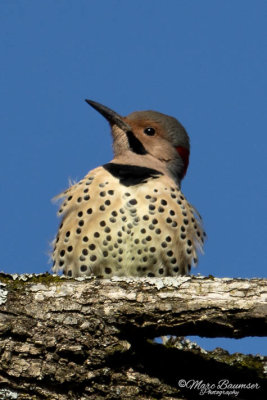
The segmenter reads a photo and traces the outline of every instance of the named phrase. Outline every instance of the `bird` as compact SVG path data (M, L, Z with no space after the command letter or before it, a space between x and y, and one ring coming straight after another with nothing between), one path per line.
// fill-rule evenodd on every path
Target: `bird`
M109 162L92 170L82 179L68 188L56 197L61 203L58 213L62 218L53 246L53 272L72 277L94 276L107 279L114 276L149 277L181 276L190 274L191 266L197 266L199 252L203 252L203 246L206 235L203 228L200 214L186 199L181 190L181 182L185 175L189 164L190 146L189 136L181 123L175 118L156 111L135 111L124 117L100 103L87 99L86 102L107 120L111 128L113 143L114 158Z

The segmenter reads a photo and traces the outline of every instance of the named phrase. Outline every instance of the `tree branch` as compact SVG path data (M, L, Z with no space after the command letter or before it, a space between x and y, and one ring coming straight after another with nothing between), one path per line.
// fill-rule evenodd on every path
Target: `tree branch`
M181 378L186 380L195 379L211 383L219 378L230 379L231 383L257 383L261 387L254 390L244 389L240 398L265 398L260 396L267 389L265 367L267 363L267 357L231 355L224 351L206 352L196 346L188 346L188 342L182 340L170 341L166 347L147 339L169 334L178 336L195 335L210 337L226 337L239 338L247 336L267 336L267 279L219 279L211 277L151 278L113 278L107 281L91 278L74 280L50 275L16 276L1 274L0 309L0 338L1 342L0 375L0 392L7 398L15 393L25 399L135 399L161 399L198 398L199 389L181 388L178 383Z

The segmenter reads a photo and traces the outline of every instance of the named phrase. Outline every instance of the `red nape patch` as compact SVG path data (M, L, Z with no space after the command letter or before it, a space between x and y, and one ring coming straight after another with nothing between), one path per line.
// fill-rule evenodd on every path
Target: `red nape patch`
M184 168L182 177L184 177L187 171L188 166L189 162L189 150L181 146L177 146L179 147L176 147L176 150L179 154L182 159L184 164Z

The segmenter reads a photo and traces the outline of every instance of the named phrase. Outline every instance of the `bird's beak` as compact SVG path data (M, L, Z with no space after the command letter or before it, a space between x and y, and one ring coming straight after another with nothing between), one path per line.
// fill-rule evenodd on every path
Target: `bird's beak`
M103 115L105 119L109 122L111 126L116 125L124 131L126 132L131 130L131 127L124 121L123 117L118 114L114 111L107 107L101 104L91 100L86 99L85 101L96 110L101 114Z

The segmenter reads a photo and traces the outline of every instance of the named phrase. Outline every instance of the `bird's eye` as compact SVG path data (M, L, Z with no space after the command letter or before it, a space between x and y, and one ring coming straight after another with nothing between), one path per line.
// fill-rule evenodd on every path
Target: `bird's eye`
M144 133L148 135L149 136L153 136L155 133L155 129L151 127L147 127L149 128L144 129Z

